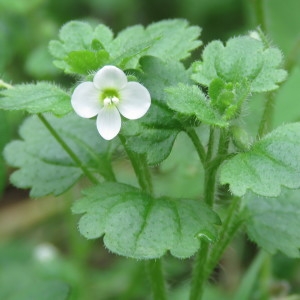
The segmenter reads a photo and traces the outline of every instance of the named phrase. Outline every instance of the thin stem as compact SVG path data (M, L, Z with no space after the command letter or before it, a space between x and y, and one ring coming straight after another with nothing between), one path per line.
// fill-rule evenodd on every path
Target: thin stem
M207 149L206 160L209 161L210 161L213 153L214 143L215 134L213 133L215 133L215 129L212 127L210 127L209 141L208 142Z
M166 289L162 267L161 260L159 259L157 260L150 260L146 262L148 272L150 277L152 288L153 294L153 298L156 300L167 300L167 296Z
M153 189L152 184L151 177L144 155L139 154L134 152L127 146L125 137L119 134L119 138L127 154L127 155L131 162L133 168L137 177L140 187L145 191L146 191L151 194Z
M138 180L140 187L145 191L152 194L153 190L150 172L146 162L145 156L134 152L127 146L125 137L119 134L119 138L130 160ZM146 262L146 266L148 271L151 283L153 294L155 300L167 300L167 295L164 277L162 268L162 264L160 259L155 260L150 260Z
M267 94L266 99L265 107L263 113L261 121L259 127L257 135L257 138L261 138L264 135L271 130L273 118L275 99L275 94L271 92Z
M13 88L13 86L7 83L0 79L0 87L7 88L5 89L9 89Z
M200 159L203 165L204 165L206 159L206 155L205 150L196 132L193 128L186 128L185 130L187 134L190 138L194 145Z
M96 184L100 182L97 179L88 169L81 161L79 158L58 134L54 128L52 126L42 114L37 114L38 117L45 126L56 140L61 146L68 154L91 182Z
M206 240L201 240L201 246L200 250L197 255L196 260L196 261L193 273L192 280L190 295L190 300L196 300L201 299L202 295L204 291L204 284L206 280L206 266L207 258L209 251L209 244Z
M264 4L264 0L252 0L253 2L255 12L256 20L257 24L261 27L262 31L266 32L266 22L265 13Z
M215 197L216 183L216 174L223 157L226 157L228 150L228 142L229 144L228 134L227 130L223 129L220 132L219 143L218 148L218 152L215 158L212 161L210 156L206 156L205 165L204 163L205 173L204 200L208 206L213 207ZM209 275L208 268L209 243L205 240L201 240L201 247L199 252L197 256L192 278L191 290L190 295L190 300L197 300L201 299L204 289L204 285Z
M206 271L208 276L214 268L220 259L225 249L243 222L239 215L235 214L239 206L240 201L240 197L234 197L232 201L226 218L219 233L219 240L215 243L215 247L212 249L209 261L208 262Z

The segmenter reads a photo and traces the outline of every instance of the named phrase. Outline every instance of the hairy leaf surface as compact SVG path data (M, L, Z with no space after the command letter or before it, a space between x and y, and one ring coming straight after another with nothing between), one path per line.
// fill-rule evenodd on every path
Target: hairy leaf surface
M187 258L194 254L199 248L199 238L202 234L206 236L214 237L215 233L214 224L219 224L220 220L216 214L202 202L198 200L174 199L164 197L155 199L144 193L140 190L127 185L115 183L107 183L85 190L84 197L73 204L73 212L84 214L81 218L79 224L79 231L87 238L92 239L100 237L104 234L104 243L109 250L120 255L140 259L158 258L165 254L168 250L175 256L181 258Z
M190 56L190 52L201 45L201 41L197 40L201 32L200 28L196 26L190 26L186 20L175 19L154 23L145 28L140 25L129 27L121 31L114 39L112 31L102 23L94 29L87 23L76 21L72 21L64 25L61 30L59 36L59 40L51 41L49 47L51 53L56 60L54 62L57 67L62 69L68 73L73 73L88 74L93 71L97 70L105 65L111 64L119 67L122 69L136 68L141 57L147 55L158 57L165 61L178 61L186 58Z
M246 36L229 39L225 46L219 41L213 41L207 45L203 52L202 61L194 64L194 73L192 77L196 82L208 87L213 79L220 78L226 82L237 83L242 83L246 80L250 85L250 91L255 92L262 92L271 91L277 88L279 83L283 81L286 77L287 73L280 67L282 63L282 53L275 47L266 48L262 41Z
M32 114L39 113L50 112L58 116L64 115L70 112L72 109L70 101L70 95L59 87L49 83L45 82L40 82L36 84L27 84L17 85L13 88L0 91L0 108L7 110L20 110L25 111Z
M278 250L290 257L299 257L300 255L299 248L300 250L300 194L299 190L291 190L283 189L281 194L275 198L258 196L251 192L247 193L243 200L244 206L248 216L246 223L249 236L254 241L261 247L274 255Z
M279 127L254 144L248 152L238 154L226 162L221 168L220 180L222 184L228 183L232 192L236 195L241 196L245 194L248 189L262 196L276 197L280 194L282 185L289 188L300 188L300 123L291 123Z
M30 195L33 197L40 197L50 194L59 195L71 187L82 175L82 171L36 116L27 119L21 127L20 132L21 140L14 141L7 145L4 152L5 158L10 165L19 168L11 176L11 182L18 187L31 189ZM48 121L87 167L99 170L105 178L109 176L108 159L107 155L108 147L108 143L99 137L94 120L87 120L79 118L74 115L69 115L62 118L56 118L52 116L47 116Z

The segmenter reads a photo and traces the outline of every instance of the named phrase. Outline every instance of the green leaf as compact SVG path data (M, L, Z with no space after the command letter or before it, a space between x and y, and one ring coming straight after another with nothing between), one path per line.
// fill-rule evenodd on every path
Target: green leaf
M145 29L140 25L133 26L121 31L113 42L110 48L113 57L119 56L123 53L128 52L130 48L133 48L142 43L140 42L152 41L147 50L142 54L158 57L166 61L181 60L190 56L190 52L201 45L202 43L197 39L201 32L200 28L196 26L190 26L186 20L175 19L173 20L167 20L154 23L150 25ZM142 57L140 56L136 58Z
M132 26L120 32L117 36L112 42L109 47L109 52L111 56L111 64L119 66L124 69L129 68L135 68L138 64L139 58L146 54L148 49L157 41L158 37L151 37L146 34L144 27L140 25Z
M243 199L244 208L247 213L248 217L246 221L248 236L261 247L274 255L278 250L291 257L299 257L300 239L300 211L299 190L291 190L283 189L282 193L276 198L259 196L249 192Z
M210 102L206 97L202 91L195 85L192 86L180 84L178 86L174 87L167 88L166 91L168 92L167 101L168 106L172 109L182 114L190 116L195 116L198 120L208 124L223 127L227 126L227 122L221 118L217 111L215 111Z
M83 175L82 171L69 156L65 151L36 116L26 119L20 130L21 140L14 141L7 145L4 151L5 158L9 164L19 169L12 174L10 179L13 184L20 188L31 188L30 196L35 197L40 197L50 194L59 195L68 189ZM109 166L107 154L108 150L108 142L101 139L96 129L95 120L86 120L73 115L68 115L63 118L58 118L51 116L47 116L47 120L64 140L77 156L81 159L82 163L92 170L100 172L105 178L109 177Z
M300 123L292 123L279 127L255 143L248 152L238 154L223 164L221 168L220 180L222 184L228 183L233 194L240 196L244 195L249 189L258 194L264 196L275 197L279 195L281 191L281 186L292 188L300 188Z
M122 130L126 136L127 145L134 151L141 154L146 154L148 165L157 165L169 156L170 153L177 135L182 129L181 123L174 117L174 113L162 104L157 102L152 102L151 106L146 116L135 122L135 128L128 126L129 121Z
M55 40L50 42L49 46L49 50L52 55L57 58L63 59L71 52L75 51L88 50L92 50L91 46L94 40L97 39L105 50L107 46L111 41L113 37L113 34L109 28L102 24L101 24L94 29L86 22L72 21L65 24L61 29L59 35L59 39L62 41Z
M174 257L185 258L192 256L200 247L199 235L208 233L215 237L214 227L213 224L219 224L220 220L216 214L202 202L198 200L172 199L166 197L155 199L135 188L130 186L116 183L104 183L104 184L85 190L83 198L75 202L73 209L73 213L84 213L79 222L79 231L87 238L92 239L100 237L104 234L104 243L109 250L117 254L138 259L143 259L158 258L165 254L168 249Z
M246 80L250 85L250 91L255 92L264 92L273 90L277 88L279 83L285 79L287 74L280 66L282 63L282 54L276 47L266 48L261 41L245 36L230 39L225 46L219 41L214 41L207 45L203 52L202 61L194 64L193 68L194 73L192 77L196 82L208 87L214 78L220 78L226 82L237 83L242 83Z
M32 114L39 113L50 112L58 116L64 115L70 112L72 109L70 101L70 95L60 88L52 84L45 82L41 82L36 84L29 84L17 85L13 88L0 91L0 108L7 110L20 110L25 111Z
M150 56L146 56L141 58L140 63L143 72L140 76L140 81L146 86L150 93L152 98L161 101L165 101L167 97L167 93L165 92L165 88L167 87L176 85L179 82L186 84L190 83L190 75L188 71L184 67L182 63L176 61L172 61L166 62L156 57Z
M185 59L189 57L191 51L201 46L203 42L197 40L200 35L201 31L200 27L196 26L190 26L186 20L180 19L176 19L172 20L166 20L158 22L152 24L147 27L146 31L151 37L155 36L160 38L147 52L147 54L161 58L162 60L169 61L177 60L178 61Z
M91 71L102 67L103 63L115 65L123 69L137 68L139 59L143 56L148 55L156 56L166 61L182 60L189 57L191 51L202 44L197 39L200 34L200 28L195 26L189 26L186 20L169 20L155 23L145 28L140 25L129 27L122 31L113 40L113 34L105 25L99 25L94 31L89 24L76 21L72 21L63 26L59 35L60 41L55 40L50 42L49 47L50 52L57 60L54 61L55 65L68 73L78 72L74 64L82 66L86 63L85 67L79 68L80 74L87 74ZM107 52L110 60L102 59L98 63L99 57L94 62L90 58L94 56L99 56L98 52L102 50ZM85 51L83 56L70 57L70 53L77 51ZM81 58L84 62L78 62Z
M108 64L109 60L109 55L105 50L95 51L81 50L79 51L73 51L69 53L65 59L70 68L69 70L71 73L86 74L87 74L92 71L96 71L103 66Z
M57 59L53 63L59 68L64 69L66 73L78 72L81 74L86 74L90 71L100 68L109 56L106 51L113 38L113 33L109 28L102 24L98 25L94 30L88 23L77 21L70 21L61 28L59 35L60 41L54 40L49 43L49 50L53 57ZM96 44L98 47L94 48ZM94 56L95 61L92 60Z

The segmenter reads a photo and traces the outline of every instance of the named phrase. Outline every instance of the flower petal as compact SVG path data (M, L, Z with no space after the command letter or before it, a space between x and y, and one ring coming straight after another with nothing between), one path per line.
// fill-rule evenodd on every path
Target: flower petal
M97 120L97 128L99 132L99 133L104 139L109 140L113 139L119 132L121 127L121 117L119 112L115 106L111 106L107 107L104 107L100 112L98 115Z
M120 97L120 101L117 106L121 114L125 117L129 119L137 119L143 116L148 110L151 104L151 98L149 93L147 89L142 85L136 82L129 82L123 89L119 91Z
M71 98L71 103L73 108L78 115L84 118L90 118L95 116L99 113L101 109L101 105L99 99L99 90L97 90L92 82L86 82L79 84L75 89Z
M121 89L122 88L127 84L127 78L124 72L120 69L114 66L106 66L102 68L95 74L93 81L95 86L101 90L103 90L109 88Z

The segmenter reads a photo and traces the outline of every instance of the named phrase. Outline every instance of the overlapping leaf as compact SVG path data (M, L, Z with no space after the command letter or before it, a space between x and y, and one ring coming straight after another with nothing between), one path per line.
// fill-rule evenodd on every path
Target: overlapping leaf
M131 130L127 130L126 135L128 136L127 143L133 151L146 154L148 163L154 166L167 158L171 151L177 135L183 128L182 122L187 120L181 121L175 113L166 106L167 94L164 89L179 82L189 83L190 81L188 72L180 62L173 61L171 62L165 62L155 57L147 56L141 59L140 62L143 72L138 74L140 80L147 88L150 92L152 99L152 104L148 113L142 118L134 123L140 125L136 131Z
M291 257L300 257L300 230L300 191L283 189L282 193L277 198L259 196L252 193L247 193L243 200L245 209L248 215L246 222L248 233L251 239L257 243L260 247L273 254L279 251Z
M145 55L152 55L168 61L185 59L189 56L191 51L200 46L201 42L197 39L200 34L200 28L193 26L189 26L186 20L168 20L152 24L145 28L139 25L130 27L122 31L113 40L113 35L110 29L101 24L93 30L89 24L76 21L72 21L63 26L59 36L60 40L51 41L49 48L52 55L56 58L55 65L69 73L74 73L87 74L100 68L106 64L112 64L121 67L122 69L135 68L140 58Z
M135 188L130 186L116 183L106 183L94 187L84 191L84 198L76 201L73 207L73 212L84 214L81 218L79 224L79 231L87 238L92 239L100 237L104 234L104 243L109 250L120 255L141 259L159 258L169 250L172 255L181 258L187 258L194 254L199 248L199 237L202 235L213 239L215 234L214 224L219 224L220 221L217 215L202 202L194 200L162 198L155 199Z
M228 183L232 192L236 195L241 196L245 194L248 189L260 195L272 197L278 196L281 191L281 186L292 188L300 188L300 123L293 123L281 126L254 144L248 152L239 154L224 163L221 169L220 179L222 184Z
M171 111L163 105L156 102L152 102L151 108L145 117L135 122L136 126L134 131L130 126L127 130L125 124L125 134L127 137L127 145L134 151L141 154L146 154L147 162L150 165L154 165L158 164L168 157L172 149L175 140L178 133L182 130L182 126Z
M70 95L63 90L57 86L46 82L40 82L36 84L27 84L17 85L10 89L2 90L0 93L0 108L7 110L20 110L25 111L32 114L39 113L50 112L58 116L64 115L70 112L72 109L70 102Z
M226 82L237 83L241 83L247 80L250 85L251 92L262 92L274 90L278 87L278 83L282 82L286 76L286 71L280 68L282 61L282 54L278 49L273 47L267 49L261 41L250 37L245 36L230 39L225 46L219 41L214 41L207 45L203 52L202 61L195 64L193 78L196 82L206 86L210 84L213 79L220 78Z
M50 194L59 195L69 188L80 178L83 173L79 166L74 162L41 122L36 116L27 119L22 126L20 130L20 135L22 139L14 141L7 145L4 152L5 158L9 164L19 169L14 172L11 176L11 182L18 187L23 188L32 188L30 193L32 197L40 197ZM94 120L85 120L73 115L69 115L62 118L58 118L51 116L47 116L48 121L83 163L92 170L97 169L104 177L109 178L110 175L107 155L108 151L108 143L100 138L95 125Z
M87 70L93 70L93 68L100 68L102 63L107 62L103 59L109 57L107 50L106 50L113 38L113 33L109 28L101 24L96 27L95 30L87 23L76 21L71 21L62 27L59 34L60 41L54 40L50 42L49 47L50 53L57 59L53 62L57 67L63 69L69 73L76 72L83 73ZM79 64L84 67L81 69L78 68L79 60L81 60L92 63L90 67ZM95 66L95 60L94 62L90 60L90 56L94 56L99 64L99 66ZM98 40L100 36L102 40Z
M206 97L204 94L197 86L193 85L192 86L188 85L179 84L178 86L167 88L166 90L168 94L167 99L167 103L170 108L182 114L189 116L195 116L198 120L208 124L223 127L227 126L227 123L212 106L210 101Z

